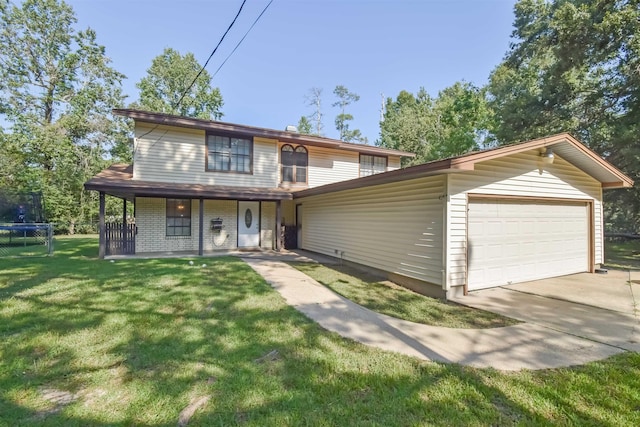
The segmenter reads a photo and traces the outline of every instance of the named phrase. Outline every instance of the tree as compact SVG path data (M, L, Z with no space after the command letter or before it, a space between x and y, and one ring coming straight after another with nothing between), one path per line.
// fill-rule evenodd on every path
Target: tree
M0 114L9 127L0 140L6 161L12 165L11 172L2 177L2 184L10 186L17 191L43 191L46 201L47 217L73 232L76 225L87 221L96 206L97 197L84 191L82 183L105 166L116 135L121 131L124 121L111 117L111 109L122 105L121 81L124 76L109 66L104 47L97 44L95 31L88 29L79 32L74 29L76 19L71 7L62 1L52 0L26 0L18 7L5 0L0 1Z
M361 133L359 129L350 130L348 122L353 120L353 115L346 113L346 107L354 102L356 102L360 99L359 95L348 91L346 87L341 85L337 85L333 92L339 100L331 105L340 109L340 113L336 117L335 122L336 128L339 132L339 139L347 142L354 141L366 143L367 139L361 135Z
M436 122L433 110L433 101L424 88L420 88L416 96L404 90L399 93L395 100L387 98L385 109L384 118L380 125L380 138L375 144L387 148L401 150L415 153L416 157L412 159L403 158L403 165L405 166L423 163L433 158L432 154L436 131L434 126Z
M463 154L473 150L490 147L495 143L491 132L493 115L487 103L484 90L465 82L458 82L441 91L435 99L430 97L423 87L415 95L402 90L395 100L387 99L381 127L380 139L376 143L384 147L417 153L415 158L405 160L405 165L422 163L434 160Z
M298 122L297 129L300 134L304 134L308 135L312 134L312 126L307 117L302 115Z
M211 86L211 77L205 69L198 75L202 68L192 53L188 53L183 56L177 51L171 48L165 48L162 54L153 59L151 67L147 71L147 76L135 85L140 91L140 100L134 107L150 111L206 119L220 119L223 115L220 109L224 103L219 89ZM190 88L195 77L196 79Z
M319 136L322 136L324 127L322 120L323 116L322 109L322 89L320 88L314 87L309 90L309 94L305 96L306 105L314 108L313 113L306 117L312 124L312 130L308 133Z
M560 0L549 2L538 0L521 0L515 5L514 42L504 60L491 75L489 91L497 118L496 134L502 143L528 139L564 131L572 133L591 148L621 168L634 179L640 178L640 147L637 142L640 126L640 13L637 0L609 1ZM608 229L640 230L640 191L636 185L633 191L620 190L605 192L607 212L606 219Z

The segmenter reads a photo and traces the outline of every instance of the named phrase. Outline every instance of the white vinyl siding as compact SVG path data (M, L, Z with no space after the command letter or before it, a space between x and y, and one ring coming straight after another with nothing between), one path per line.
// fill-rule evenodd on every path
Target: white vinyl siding
M308 180L308 187L315 187L340 181L358 178L359 174L359 153L347 151L334 150L317 147L307 146L309 153Z
M390 171L398 169L401 167L401 158L396 156L389 156L388 158L387 171Z
M343 191L299 199L295 203L302 203L302 244L304 249L336 257L371 267L442 286L443 254L444 175Z
M145 181L231 186L275 188L278 181L277 170L277 141L258 138L253 139L253 174L205 171L205 158L207 154L205 142L205 131L200 130L175 127L149 125L144 122L136 125L136 140L134 154L134 179Z
M602 263L602 213L601 186L599 182L556 155L553 165L541 165L538 150L530 151L476 164L473 171L450 174L448 178L448 207L447 211L448 233L447 279L448 287L464 286L466 278L467 250L466 246L467 236L467 194L486 194L507 196L593 200L595 232L595 256L594 263Z

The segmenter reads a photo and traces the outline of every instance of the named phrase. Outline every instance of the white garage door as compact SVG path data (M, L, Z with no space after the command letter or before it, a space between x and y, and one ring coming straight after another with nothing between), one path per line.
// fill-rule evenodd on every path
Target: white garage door
M589 267L589 223L586 203L574 204L533 203L491 200L482 201L470 201L468 207L468 289L473 290L588 271Z

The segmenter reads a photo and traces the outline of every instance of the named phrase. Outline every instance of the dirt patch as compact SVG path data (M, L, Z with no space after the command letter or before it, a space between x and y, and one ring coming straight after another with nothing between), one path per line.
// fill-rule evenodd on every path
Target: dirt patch
M32 417L36 420L43 420L49 416L57 414L64 409L64 407L78 400L79 396L76 394L70 392L49 387L40 387L38 391L42 399L46 400L50 404L50 408L45 410L39 411Z
M189 421L196 411L202 407L210 400L211 396L207 395L193 399L187 407L186 407L180 412L178 420L178 427L185 427L188 425Z

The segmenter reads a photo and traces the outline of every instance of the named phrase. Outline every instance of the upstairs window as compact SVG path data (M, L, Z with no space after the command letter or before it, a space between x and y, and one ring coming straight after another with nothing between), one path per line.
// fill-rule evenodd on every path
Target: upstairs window
M252 139L207 134L207 152L206 171L212 171L225 172L252 173L253 147Z
M385 172L387 168L387 158L385 157L370 155L360 154L360 177L363 177L383 172Z
M306 183L307 181L308 153L306 148L302 146L294 147L288 144L282 146L281 151L281 176L282 182L301 183Z
M191 236L191 201L188 199L166 199L166 236Z

